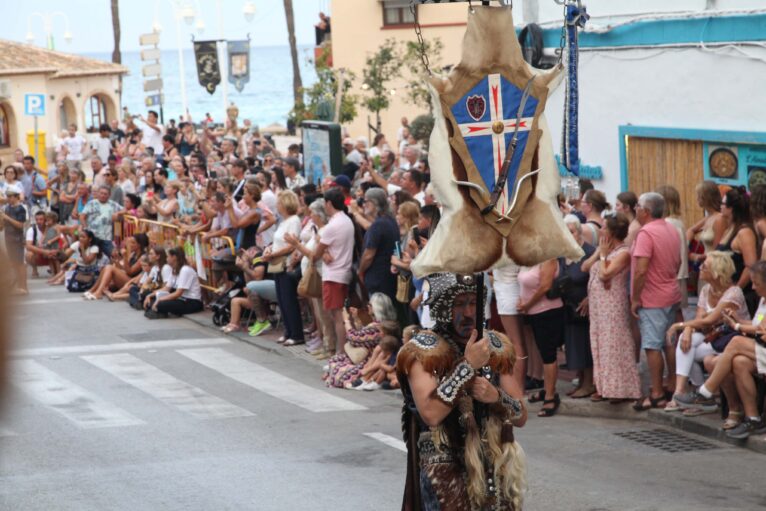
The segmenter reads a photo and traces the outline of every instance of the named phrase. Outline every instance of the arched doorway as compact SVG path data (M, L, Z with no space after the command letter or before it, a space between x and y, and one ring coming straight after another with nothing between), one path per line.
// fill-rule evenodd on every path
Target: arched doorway
M66 96L62 98L59 104L59 110L60 130L66 130L71 123L77 124L77 120L76 111L74 103L70 97Z
M118 118L114 102L110 96L102 93L95 93L88 98L85 110L85 115L86 131L92 133L97 132L100 124L108 124L110 120Z
M18 143L16 133L16 122L14 114L10 104L6 102L2 102L0 105L0 150L16 146Z

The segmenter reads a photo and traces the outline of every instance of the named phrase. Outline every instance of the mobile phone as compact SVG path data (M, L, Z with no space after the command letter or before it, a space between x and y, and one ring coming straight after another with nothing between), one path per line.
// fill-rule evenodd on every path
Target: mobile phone
M395 244L394 254L399 258L401 258L401 251L400 242L396 241Z
M147 191L147 199L152 199L154 196L154 191Z

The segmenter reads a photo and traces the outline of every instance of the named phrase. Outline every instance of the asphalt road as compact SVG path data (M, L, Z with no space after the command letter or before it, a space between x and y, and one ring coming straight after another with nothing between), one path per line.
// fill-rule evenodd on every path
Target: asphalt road
M405 468L405 455L401 450L398 393L380 391L368 393L325 389L316 366L291 356L270 353L182 319L149 321L123 304L85 302L78 296L31 281L32 294L23 300L14 314L15 337L11 381L0 426L0 510L126 510L398 510ZM529 488L525 510L737 510L766 509L766 494L763 489L765 457L755 453L648 424L559 416L548 419L533 418L516 435L528 454ZM649 438L653 446L623 437L627 434Z

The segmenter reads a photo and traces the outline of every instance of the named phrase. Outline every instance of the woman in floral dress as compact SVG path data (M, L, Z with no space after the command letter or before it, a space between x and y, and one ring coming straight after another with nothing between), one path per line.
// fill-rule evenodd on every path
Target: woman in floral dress
M606 399L617 401L631 399L637 399L641 396L640 381L635 358L635 347L630 329L630 308L628 286L628 274L630 267L630 252L624 241L627 236L630 222L626 216L621 213L607 219L605 227L602 232L598 250L584 263L582 269L591 273L588 286L591 348L593 359L594 381L598 392L590 398L595 401Z
M344 388L347 382L353 382L361 376L361 370L369 359L374 349L384 335L392 335L398 338L399 334L396 312L389 297L381 293L374 293L370 299L367 312L371 316L373 321L366 326L358 327L360 321L356 310L352 308L346 318L346 342L343 350L329 359L324 378L326 385L330 387Z

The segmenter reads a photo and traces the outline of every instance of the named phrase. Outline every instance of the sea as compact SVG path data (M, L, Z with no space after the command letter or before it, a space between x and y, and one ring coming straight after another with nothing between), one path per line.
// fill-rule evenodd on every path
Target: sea
M239 93L232 83L228 83L228 101L236 104L239 109L239 122L249 118L254 125L262 127L275 123L286 126L287 115L293 106L292 67L289 46L251 47L250 58L250 80ZM193 49L187 49L183 54L189 110L194 121L199 123L208 112L217 124L225 119L222 91L223 81L211 96L199 83ZM172 117L176 119L183 113L180 83L180 69L177 50L162 50L160 61L164 86L164 98L163 111L166 124ZM127 107L132 114L145 114L147 110L143 88L144 79L142 72L143 64L139 51L122 52L122 64L129 69L129 74L123 78L122 106ZM309 59L313 57L314 46L298 46L301 75L304 87L310 87L317 79L315 69ZM111 52L85 54L90 57L111 61Z

